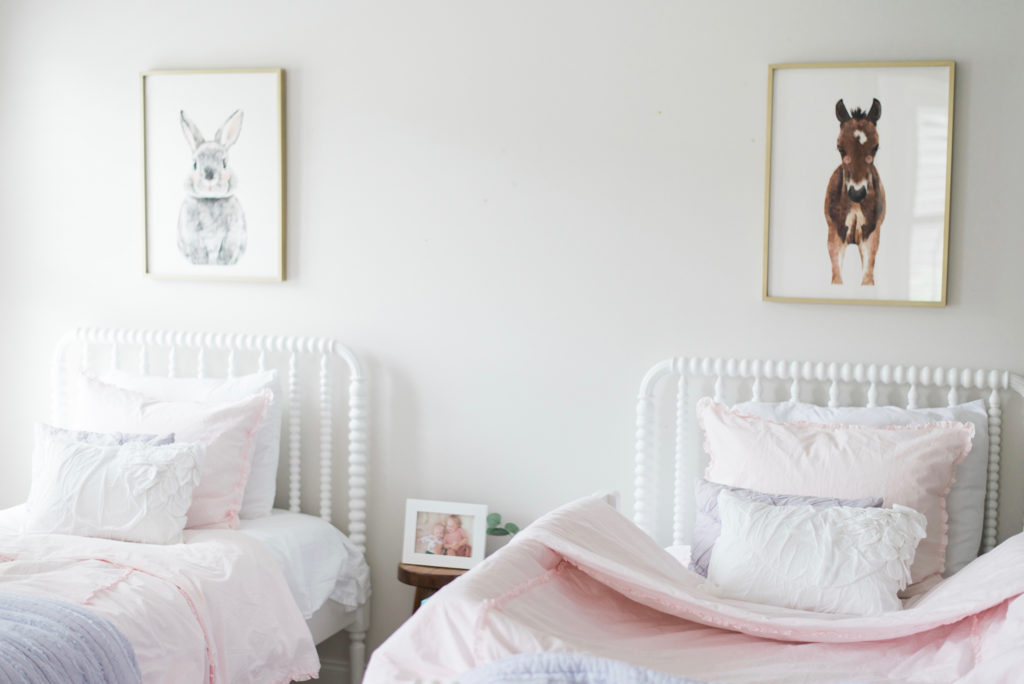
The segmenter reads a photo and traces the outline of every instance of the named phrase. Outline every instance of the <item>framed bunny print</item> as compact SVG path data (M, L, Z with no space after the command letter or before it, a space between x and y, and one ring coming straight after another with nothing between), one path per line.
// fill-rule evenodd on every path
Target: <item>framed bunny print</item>
M254 281L282 281L285 277L285 210L283 69L236 69L232 70L162 70L142 73L145 200L145 272L151 276Z

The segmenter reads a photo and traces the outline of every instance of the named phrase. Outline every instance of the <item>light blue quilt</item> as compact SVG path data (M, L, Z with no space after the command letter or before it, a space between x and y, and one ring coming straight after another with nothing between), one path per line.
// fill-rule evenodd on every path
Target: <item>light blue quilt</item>
M110 622L85 608L60 601L0 592L0 684L137 684L142 680L132 647L127 640Z
M457 684L707 684L696 680L674 676L621 661L598 657L578 652L547 652L512 656L481 666L459 676Z

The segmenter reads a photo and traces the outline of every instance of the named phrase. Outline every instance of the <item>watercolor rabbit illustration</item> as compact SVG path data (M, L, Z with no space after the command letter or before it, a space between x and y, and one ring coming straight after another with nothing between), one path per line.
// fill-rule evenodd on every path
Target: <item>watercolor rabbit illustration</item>
M192 152L193 166L185 183L186 196L181 205L178 220L178 248L188 261L194 264L234 265L246 251L247 243L246 219L240 202L235 195L237 177L228 164L228 151L238 140L243 118L242 109L230 115L211 140L206 140L194 122L181 110L180 115L182 129Z

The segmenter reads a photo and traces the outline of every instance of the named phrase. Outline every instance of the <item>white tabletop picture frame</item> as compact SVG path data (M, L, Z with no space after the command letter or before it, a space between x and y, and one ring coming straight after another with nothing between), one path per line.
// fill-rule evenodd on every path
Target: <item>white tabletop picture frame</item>
M471 568L483 560L485 555L487 506L483 505L431 500L407 499L402 557L402 563L428 566L465 569ZM464 537L465 543L459 544L459 537ZM458 548L452 549L453 539ZM455 529L462 529L461 536Z

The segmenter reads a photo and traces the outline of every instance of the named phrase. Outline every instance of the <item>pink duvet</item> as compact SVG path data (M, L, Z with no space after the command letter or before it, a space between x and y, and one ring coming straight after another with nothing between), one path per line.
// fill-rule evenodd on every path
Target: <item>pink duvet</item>
M552 512L518 535L507 547L434 597L371 656L366 683L452 679L462 672L512 654L551 651L581 651L678 675L716 682L1024 682L1024 548L1024 534L1013 537L895 613L869 618L831 616L714 598L701 589L703 579L688 570L626 519L598 499L583 499Z
M273 684L316 677L320 666L310 632L269 549L238 532L222 530L186 531L184 544L160 546L63 535L19 535L12 530L10 510L0 517L0 590L56 598L92 608L112 622L131 642L146 684L179 684L264 682Z

